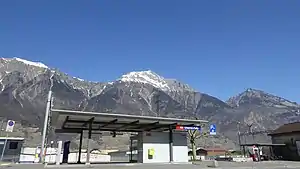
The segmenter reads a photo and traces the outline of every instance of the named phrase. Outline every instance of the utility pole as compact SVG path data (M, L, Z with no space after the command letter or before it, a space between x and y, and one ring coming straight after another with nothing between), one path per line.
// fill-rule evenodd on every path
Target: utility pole
M238 134L238 143L239 141L240 150L242 153L241 139L240 127L240 123L238 120L237 124Z
M157 90L155 97L156 108L157 116L160 116L160 112L158 111L160 111L160 107L159 102L160 104L159 95L158 91Z
M44 123L43 131L42 136L42 142L40 156L40 162L43 163L44 161L44 156L46 136L48 124L49 117L49 113L51 108L52 95L52 91L50 90L48 94L48 96L46 108Z
M250 134L251 134L253 138L253 143L254 141L254 134L252 130L253 123L249 124L247 124L248 128L249 135Z
M2 135L3 130L4 131L3 127L4 119L2 119L1 122L0 135L1 137Z

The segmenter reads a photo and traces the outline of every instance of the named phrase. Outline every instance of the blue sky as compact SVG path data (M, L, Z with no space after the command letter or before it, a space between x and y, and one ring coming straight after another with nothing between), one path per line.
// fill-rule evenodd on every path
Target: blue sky
M9 0L0 2L0 56L7 57L15 56L30 60L43 62L49 66L58 68L63 71L74 76L93 81L110 81L119 77L126 72L149 69L165 77L176 78L190 85L198 90L218 97L224 100L250 87L264 90L300 103L300 82L299 78L300 52L300 0L265 0L243 1L239 0L217 1L207 1L193 0L189 1L175 0L91 0L35 1Z

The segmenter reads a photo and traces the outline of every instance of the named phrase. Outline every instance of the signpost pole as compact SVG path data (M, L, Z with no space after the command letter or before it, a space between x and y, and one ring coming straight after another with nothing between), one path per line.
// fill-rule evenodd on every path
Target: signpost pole
M216 135L216 126L217 125L214 124L210 125L210 134L212 137L213 138L215 138L212 136ZM212 150L213 148L213 153L214 155L215 144L214 140L212 139L213 145Z

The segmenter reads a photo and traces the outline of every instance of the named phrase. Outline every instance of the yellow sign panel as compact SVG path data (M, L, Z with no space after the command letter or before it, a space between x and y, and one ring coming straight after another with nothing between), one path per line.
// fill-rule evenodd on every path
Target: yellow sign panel
M153 156L155 152L154 148L150 148L149 150L148 148L148 155L149 155Z

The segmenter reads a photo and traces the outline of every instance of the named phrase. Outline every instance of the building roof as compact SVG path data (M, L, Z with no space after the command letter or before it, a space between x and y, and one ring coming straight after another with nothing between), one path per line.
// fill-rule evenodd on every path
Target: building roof
M218 147L209 147L207 148L203 148L204 150L209 151L219 151L217 152L222 151L229 151L224 148Z
M265 147L280 146L285 146L285 144L280 144L266 143L249 143L245 144L241 144L241 146L251 146L255 145L257 147Z
M17 140L21 141L25 139L24 138L18 137L0 137L0 140L7 140L5 139L10 140Z
M293 123L285 124L281 126L274 130L270 133L269 134L269 135L273 136L271 135L276 135L289 133L300 132L300 122L295 122Z
M163 131L167 130L171 127L175 128L176 125L199 126L203 123L208 123L208 121L202 120L181 119L160 117L142 116L122 114L107 113L89 112L79 111L67 110L51 109L51 125L55 127L55 131L61 133L78 133L84 130L89 130L89 126L90 122L93 131L112 131L129 132L152 131Z

